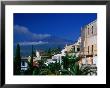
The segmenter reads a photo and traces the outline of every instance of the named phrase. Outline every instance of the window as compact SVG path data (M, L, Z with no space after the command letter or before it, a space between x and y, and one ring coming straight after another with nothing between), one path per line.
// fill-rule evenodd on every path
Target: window
M25 66L25 61L22 61L22 66Z
M77 48L77 51L80 51L80 48Z
M92 35L93 33L93 25L92 27Z
M92 54L93 52L93 44L92 46Z
M89 53L89 45L88 47L88 55Z

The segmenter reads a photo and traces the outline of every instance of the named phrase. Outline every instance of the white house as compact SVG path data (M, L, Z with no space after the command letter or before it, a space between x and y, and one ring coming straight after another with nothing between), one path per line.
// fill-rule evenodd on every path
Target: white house
M53 59L47 59L47 62L45 63L44 64L48 66L48 64L55 63L56 61L51 60Z
M55 61L57 61L57 63L60 62L61 64L62 60L62 56L65 56L66 54L66 50L67 52L66 48L64 49L62 49L61 54L57 54L53 56L52 55L52 60Z
M62 55L61 54L57 54L53 56L52 55L52 60L58 62L56 63L60 62L61 64Z
M57 54L53 56L52 55L52 59L48 59L46 63L45 63L48 67L48 64L58 62L56 63L60 62L61 64L62 60L62 56L65 56L66 54L66 50L67 52L66 48L61 50L61 54Z

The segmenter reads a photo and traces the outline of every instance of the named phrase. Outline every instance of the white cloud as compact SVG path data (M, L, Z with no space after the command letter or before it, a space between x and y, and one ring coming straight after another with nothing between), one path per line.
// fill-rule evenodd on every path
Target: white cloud
M23 45L38 45L47 44L48 42L39 41L37 42L21 42L18 44Z
M23 26L16 25L14 26L14 30L16 33L23 34L30 34L32 33L28 30L29 29Z
M45 38L52 36L49 34L37 34L33 33L32 36L34 38L42 39Z
M30 32L28 28L23 26L17 25L15 25L14 28L14 32L16 33L24 36L24 35L29 37L33 39L42 39L52 36L49 34L40 34L32 33L31 30Z

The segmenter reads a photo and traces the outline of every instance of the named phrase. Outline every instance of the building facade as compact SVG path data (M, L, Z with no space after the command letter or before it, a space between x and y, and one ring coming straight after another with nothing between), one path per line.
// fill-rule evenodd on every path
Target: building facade
M80 54L82 58L80 62L80 63L85 64L96 64L97 54L97 20L94 20L94 21L86 25L82 28L81 29L81 41L80 50Z
M67 45L63 48L65 49L67 53L71 53L73 50L73 43L72 45L68 45L66 44Z

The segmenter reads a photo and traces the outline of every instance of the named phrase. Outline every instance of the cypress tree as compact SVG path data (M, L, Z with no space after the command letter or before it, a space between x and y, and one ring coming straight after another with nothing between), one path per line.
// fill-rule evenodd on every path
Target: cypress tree
M21 61L20 50L20 46L21 45L17 44L15 57L14 60L14 75L19 75L20 73L21 65Z

